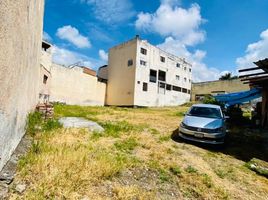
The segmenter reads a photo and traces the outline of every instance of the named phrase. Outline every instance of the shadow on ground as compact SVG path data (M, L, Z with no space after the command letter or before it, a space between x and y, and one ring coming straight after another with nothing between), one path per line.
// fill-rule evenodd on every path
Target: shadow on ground
M250 161L253 158L257 158L264 161L268 162L268 130L261 130L245 127L234 127L236 126L230 128L230 132L226 138L226 144L220 146L218 145L210 145L189 141L183 139L178 137L178 129L174 130L171 137L175 142L191 144L208 150L214 152L219 152L236 157L238 159L242 160L246 162Z

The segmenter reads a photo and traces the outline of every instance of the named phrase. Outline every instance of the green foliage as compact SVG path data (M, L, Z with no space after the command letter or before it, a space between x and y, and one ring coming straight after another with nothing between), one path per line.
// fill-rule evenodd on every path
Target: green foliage
M47 121L43 123L43 127L42 130L47 132L48 131L54 130L55 129L62 128L62 125L58 122L59 121L54 119L51 119L47 120Z
M114 144L117 149L121 151L129 153L133 150L134 150L135 147L138 146L138 143L135 138L129 138L122 141L119 141Z
M26 133L32 136L34 136L39 129L41 129L42 121L42 115L38 112L33 112L35 113L30 113L28 116L26 129Z
M182 172L181 171L180 167L176 166L171 166L169 170L170 170L171 173L178 176L181 175Z
M223 75L218 79L221 80L229 80L235 79L239 78L236 76L232 76L232 73L227 73Z
M121 133L127 133L140 130L140 128L133 125L125 121L120 121L122 122L108 122L100 123L101 126L104 127L105 131L105 135L108 136L116 137L120 137Z
M198 170L193 167L190 165L185 169L186 172L191 173L197 173Z
M163 184L163 182L170 182L171 178L171 177L167 171L161 168L157 171L159 171L159 178Z
M51 119L45 120L42 118L42 114L38 112L33 112L35 113L30 113L28 116L26 129L26 133L33 137L35 136L37 132L46 132L51 131L58 128L60 128L63 126L57 121L59 120Z
M164 136L160 136L159 138L159 141L162 142L170 140L170 136L168 135Z

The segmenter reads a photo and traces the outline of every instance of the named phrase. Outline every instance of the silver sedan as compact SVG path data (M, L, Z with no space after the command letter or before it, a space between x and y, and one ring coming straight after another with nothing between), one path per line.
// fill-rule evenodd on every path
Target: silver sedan
M225 117L222 111L220 106L216 105L206 104L195 104L189 109L180 125L179 130L179 136L184 139L193 141L198 142L210 144L223 144L226 134L226 126L225 122L227 117Z

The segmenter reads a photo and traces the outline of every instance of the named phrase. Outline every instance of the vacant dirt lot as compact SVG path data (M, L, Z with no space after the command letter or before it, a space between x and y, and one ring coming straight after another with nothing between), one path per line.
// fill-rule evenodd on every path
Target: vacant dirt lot
M24 194L19 194L13 189L10 194L12 199L141 199L259 199L268 199L268 179L258 175L247 168L244 164L253 157L265 160L267 153L261 146L258 139L247 134L235 127L231 137L230 146L223 149L191 144L172 139L187 107L157 108L140 109L105 107L89 107L67 106L59 105L55 107L56 118L64 116L76 116L98 121L105 129L105 133L93 133L83 129L64 129L59 126L56 121L51 121L36 129L30 124L29 134L33 135L33 144L30 152L20 160L18 173L13 185L20 183L28 185ZM240 138L241 133L245 136Z

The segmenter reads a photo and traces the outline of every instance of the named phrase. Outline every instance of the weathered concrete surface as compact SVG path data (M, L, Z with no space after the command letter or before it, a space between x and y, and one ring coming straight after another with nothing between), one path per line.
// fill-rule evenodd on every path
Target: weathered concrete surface
M53 102L60 102L73 105L86 105L103 106L105 101L106 84L98 81L96 76L91 75L84 73L84 69L80 67L69 68L56 64L52 64L51 71L51 80L50 95L51 93L50 100Z
M25 127L27 115L36 105L38 98L39 83L40 61L43 21L44 0L1 0L0 3L0 86L0 169L1 170L10 157L12 153L25 133Z
M85 118L71 117L65 117L63 118L62 118L58 121L64 126L62 127L69 128L89 128L90 131L101 132L102 132L104 131L103 127L101 127L98 123L84 119Z
M10 159L4 167L0 173L0 199L4 199L7 198L9 188L13 186L9 185L13 182L14 177L16 173L17 166L19 158L27 153L31 146L31 138L28 136L24 136L26 137L23 137L16 149L12 155ZM21 185L20 187L19 185L19 189L22 189Z

